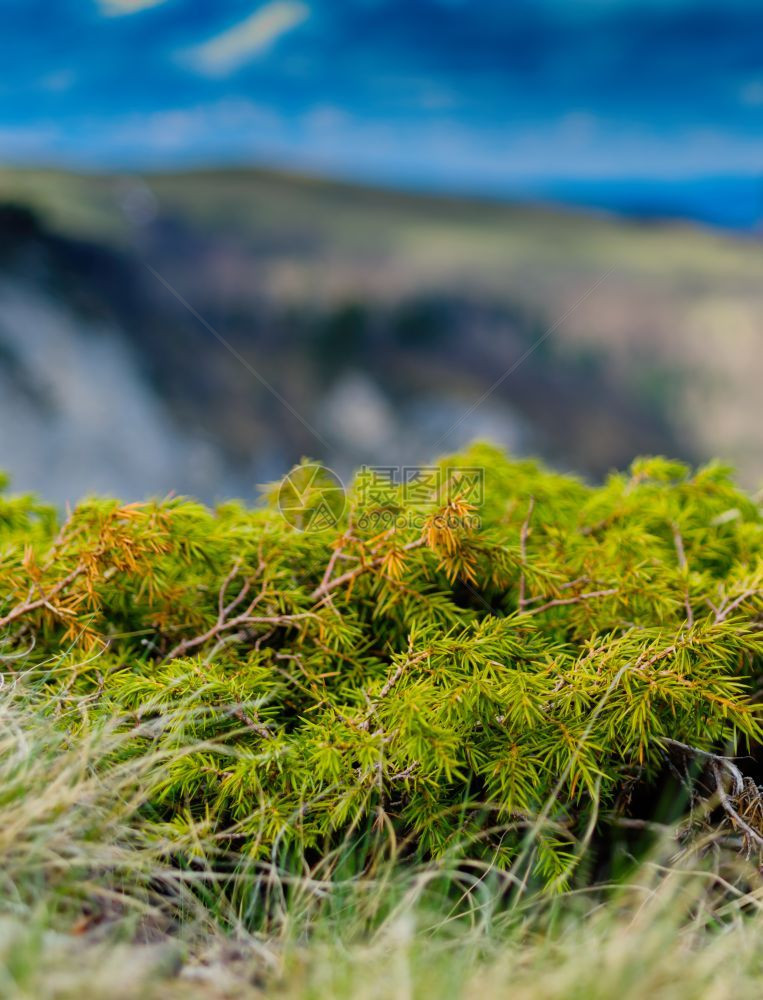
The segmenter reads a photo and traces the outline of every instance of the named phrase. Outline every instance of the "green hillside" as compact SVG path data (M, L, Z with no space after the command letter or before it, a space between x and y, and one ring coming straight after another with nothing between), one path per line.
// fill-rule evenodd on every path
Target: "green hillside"
M484 365L490 374L503 372L520 353L553 327L537 357L552 357L556 367L595 365L618 397L633 399L642 410L661 414L671 433L663 448L702 459L717 453L737 465L746 484L756 487L763 473L763 424L759 419L759 387L763 364L763 247L756 239L730 236L684 223L649 224L550 208L397 193L260 170L238 169L156 174L143 177L86 176L56 171L8 169L0 172L0 200L32 205L55 231L125 249L182 280L182 259L190 259L195 241L215 245L215 265L194 263L191 287L199 308L221 288L242 314L266 302L281 309L326 310L357 302L370 310L418 297L453 297L516 317L524 332L520 350L493 353ZM161 223L173 236L158 250L155 235ZM467 328L462 335L466 344L483 332ZM475 398L478 386L464 385L463 398ZM510 401L514 378L502 390ZM501 338L501 318L492 337Z

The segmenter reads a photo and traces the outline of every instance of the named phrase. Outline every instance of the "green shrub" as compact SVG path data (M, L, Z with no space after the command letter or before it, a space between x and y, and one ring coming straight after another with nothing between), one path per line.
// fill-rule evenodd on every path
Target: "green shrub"
M257 857L393 838L415 857L437 856L474 837L496 865L510 865L533 829L532 865L547 879L561 878L571 867L575 841L603 805L611 806L662 766L667 739L709 751L759 734L752 696L760 671L760 614L763 609L763 521L755 503L735 487L727 470L714 464L697 471L663 459L643 459L599 488L479 445L440 464L441 491L405 498L403 488L355 482L339 523L321 530L297 531L277 508L275 487L269 505L254 510L234 501L212 510L180 498L124 506L109 500L82 501L59 526L55 512L29 497L0 499L0 653L6 673L25 668L78 709L79 726L108 713L135 727L135 752L195 745L189 752L171 755L151 808L165 834L202 824ZM460 469L485 469L484 498L475 503L472 479ZM731 783L730 795L743 815L741 790Z

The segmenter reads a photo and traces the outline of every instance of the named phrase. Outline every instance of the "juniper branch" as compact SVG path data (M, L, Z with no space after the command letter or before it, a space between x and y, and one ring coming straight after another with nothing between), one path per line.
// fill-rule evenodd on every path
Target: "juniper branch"
M0 619L0 629L4 627L21 617L43 607L47 607L51 610L57 610L52 606L51 601L60 594L72 583L85 572L87 567L84 563L79 563L76 568L64 577L48 591L36 600L29 599L16 605L10 612Z

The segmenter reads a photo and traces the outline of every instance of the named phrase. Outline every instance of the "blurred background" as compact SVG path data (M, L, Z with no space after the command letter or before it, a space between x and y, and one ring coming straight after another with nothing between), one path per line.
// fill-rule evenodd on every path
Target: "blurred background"
M763 480L763 7L757 2L695 0L265 0L2 0L0 104L0 463L18 490L34 489L60 504L94 490L134 498L174 490L212 499L254 493L255 484L280 476L303 455L321 460L345 476L356 464L422 463L480 437L595 479L640 453L729 460L750 488Z

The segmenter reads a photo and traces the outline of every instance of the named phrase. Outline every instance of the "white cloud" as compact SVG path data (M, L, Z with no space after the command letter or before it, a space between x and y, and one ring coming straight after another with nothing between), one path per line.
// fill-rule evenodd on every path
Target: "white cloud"
M167 108L160 111L130 114L118 119L94 119L82 130L98 145L107 134L111 154L117 157L124 154L131 158L136 152L148 163L177 163L190 156L196 159L206 156L213 158L228 151L240 155L259 142L274 141L280 134L282 123L278 115L268 107L245 100L228 99L186 108Z
M142 10L162 4L166 0L97 0L102 13L106 16L121 16L135 13Z
M309 7L300 0L274 0L253 12L249 17L204 43L184 52L184 57L198 71L210 76L223 76L235 71L252 58L265 52L282 36L306 20L310 12Z
M39 80L38 85L41 89L50 93L62 93L71 89L76 79L76 75L73 69L65 69L47 74Z
M350 125L350 116L341 108L328 104L322 104L314 107L302 117L302 122L311 133L331 133Z
M284 150L287 155L285 124L277 112L268 106L243 99L225 99L185 108L172 107L152 112L135 112L120 116L88 115L65 121L52 120L15 127L0 127L0 164L24 162L114 167L118 168L180 166L253 157L261 150ZM0 172L0 200L2 200L2 176Z
M0 127L0 148L3 152L3 158L10 162L26 156L32 156L36 159L47 159L47 155L52 146L60 140L62 135L60 127L56 124L48 122L42 122L38 124L13 127Z
M557 126L561 138L573 146L587 146L595 137L597 126L597 118L589 111L577 110L565 114Z
M740 91L740 100L744 105L752 107L758 107L763 106L763 79L753 79L744 84Z

